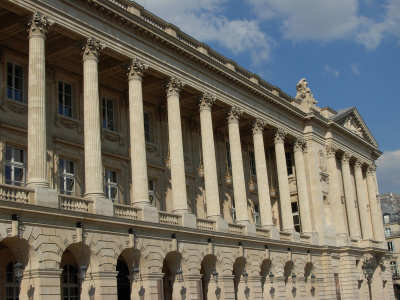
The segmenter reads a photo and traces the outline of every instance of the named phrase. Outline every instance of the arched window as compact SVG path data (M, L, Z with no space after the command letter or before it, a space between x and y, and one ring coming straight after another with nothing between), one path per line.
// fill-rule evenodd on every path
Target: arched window
M61 284L62 292L62 299L65 300L79 300L80 298L79 284L78 271L74 266L68 264L64 266L62 274L62 286Z
M15 262L9 262L6 266L6 285L5 283L6 291L6 300L19 300L19 283L15 280L14 263Z

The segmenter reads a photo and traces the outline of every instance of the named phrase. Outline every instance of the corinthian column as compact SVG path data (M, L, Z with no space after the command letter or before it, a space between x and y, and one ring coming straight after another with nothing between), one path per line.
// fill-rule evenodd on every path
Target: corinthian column
M28 88L28 172L27 185L30 187L49 187L47 176L46 122L45 80L45 42L47 30L52 23L48 21L47 17L38 14L36 11L28 23L29 29L29 65Z
M129 94L129 106L130 134L131 156L131 175L132 180L131 203L136 205L147 206L151 204L148 198L148 182L147 171L146 150L144 126L143 106L142 85L142 80L143 74L147 67L143 62L136 58L135 58L126 66L128 70Z
M89 37L82 47L83 53L84 108L84 139L85 161L85 197L91 198L104 197L101 148L100 127L100 110L99 103L98 80L98 57L103 47L98 40Z
M305 140L301 138L297 138L293 144L294 155L295 161L296 175L298 195L299 201L302 232L307 233L312 233L312 227L310 209L309 197L307 187L306 175L304 163L303 151L307 146Z
M368 194L370 204L371 212L372 223L374 235L374 239L378 241L385 241L384 233L382 217L380 202L379 197L377 194L375 181L375 172L376 168L375 165L369 165L367 171L366 176L367 180Z
M349 161L351 157L349 153L344 153L341 160L343 177L343 183L344 187L348 220L350 235L351 238L355 238L359 239L361 237L359 225L357 216L357 212L355 206L355 201L351 178L350 170Z
M237 222L241 224L250 224L247 208L247 203L245 181L242 156L240 136L239 127L239 119L242 113L242 111L237 107L233 107L229 110L228 117L228 121L229 139L231 155L232 170L233 184L234 195L236 207L235 206L236 212Z
M221 219L220 204L218 188L217 170L216 166L215 149L213 131L211 109L212 105L215 101L215 96L205 92L200 99L200 115L202 146L204 166L204 174L207 208L207 218L216 219Z
M280 202L283 227L283 231L290 232L295 232L292 212L291 205L290 194L286 161L284 145L284 140L286 135L286 131L280 128L276 131L274 141L275 147L277 168L279 189Z
M373 239L373 234L371 221L369 207L369 203L368 198L365 192L365 188L362 171L362 161L357 160L354 167L356 186L357 191L358 205L360 217L361 226L363 239Z
M168 124L170 150L171 172L172 193L173 199L173 213L188 213L185 174L184 160L182 135L181 118L179 98L180 93L183 86L182 82L177 77L172 77L165 85L167 96Z
M258 117L253 124L253 137L256 166L257 181L259 201L261 217L261 223L262 227L267 228L272 228L274 227L272 218L272 214L270 196L268 178L267 168L265 156L265 151L263 135L265 124L265 122Z

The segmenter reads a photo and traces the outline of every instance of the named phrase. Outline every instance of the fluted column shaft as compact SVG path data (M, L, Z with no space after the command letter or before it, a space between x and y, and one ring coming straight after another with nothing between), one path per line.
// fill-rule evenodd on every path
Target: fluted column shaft
M331 145L326 146L327 154L327 161L329 177L330 193L331 202L333 210L335 228L338 235L345 236L347 235L347 231L345 227L345 219L342 208L338 173L337 172L336 155L337 148Z
M100 129L100 116L98 78L98 57L102 48L99 41L89 37L87 41L83 46L83 74L84 88L84 139L85 161L85 197L104 197L103 178Z
M172 77L166 84L165 86L167 90L167 100L168 122L171 169L171 178L173 202L173 212L178 213L187 213L188 211L186 188L185 172L183 148L181 118L179 97L181 89L184 86L178 78Z
M361 238L360 229L357 216L357 212L355 206L355 200L350 171L350 164L349 166L350 154L345 153L342 158L341 162L342 166L343 182L344 187L348 220L349 229L351 238Z
M207 218L216 219L222 219L221 213L218 186L217 170L215 152L214 137L212 123L211 106L215 101L215 97L205 92L200 99L200 121L201 131L202 147L204 167L204 175L207 209Z
M374 235L374 239L378 241L384 241L385 239L384 233L382 216L380 203L379 199L377 195L376 185L374 180L375 170L376 167L373 165L369 165L366 175L368 192L368 196L370 205L372 222L373 229Z
M233 184L234 196L235 200L236 218L237 222L242 224L246 224L250 222L247 209L247 203L245 181L243 166L243 162L241 146L239 127L239 119L242 112L239 108L233 106L230 110L228 117L228 123L229 139L231 155L232 170Z
M135 58L127 65L129 86L129 110L130 132L131 160L131 176L132 180L131 199L131 203L137 205L151 205L148 196L148 179L147 172L146 149L144 126L143 101L142 88L142 81L143 73L148 67L141 61Z
M260 209L261 217L261 226L265 228L272 228L273 226L271 203L270 196L268 178L267 167L265 155L265 149L264 144L263 133L265 125L265 122L258 118L253 125L253 134L254 150L256 166L258 192Z
M28 24L29 28L29 65L28 88L28 169L27 184L31 187L49 187L47 176L47 157L46 134L46 108L45 85L45 42L48 25L51 25L45 16L41 16L36 11Z
M306 140L298 138L300 139L296 139L293 145L296 172L296 176L298 195L300 210L301 225L303 233L312 233L312 226L310 208L309 197L307 188L307 184L303 153L303 151L306 146Z
M283 228L283 231L291 232L295 231L294 227L293 216L291 205L290 194L288 179L287 167L285 153L284 145L284 141L286 133L283 129L278 129L275 135L274 144L275 142L275 148L277 168L280 202L281 212Z
M373 239L373 233L371 221L369 207L368 209L369 201L367 195L366 196L362 170L362 163L359 161L357 161L354 168L356 185L358 202L358 206L359 210L361 226L363 239Z

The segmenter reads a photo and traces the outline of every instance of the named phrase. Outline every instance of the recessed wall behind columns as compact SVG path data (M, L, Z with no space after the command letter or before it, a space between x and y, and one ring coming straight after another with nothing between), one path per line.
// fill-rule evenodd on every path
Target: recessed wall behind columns
M238 88L233 85L190 62L179 58L177 55L157 46L150 41L145 40L123 28L118 24L114 24L105 18L101 18L95 13L87 11L84 7L76 4L72 2L68 2L68 6L65 2L48 0L43 2L48 5L39 6L37 2L31 1L24 2L25 7L32 10L38 9L51 18L53 14L52 11L55 8L59 10L69 12L62 19L59 16L60 11L57 10L55 19L60 26L68 28L84 38L91 35L99 39L108 47L119 53L121 56L132 57L133 53L140 56L154 68L167 75L173 73L179 76L187 85L195 87L199 90L203 90L210 91L216 94L217 98L229 104L233 101L239 105L246 106L246 110L257 110L263 113L274 116L271 120L275 126L280 121L286 123L288 126L302 130L302 123L300 119L272 105L266 105L265 101L254 97L240 88ZM283 100L281 100L284 105L290 107L300 115L305 115L301 111ZM176 43L180 44L178 40L168 36L167 38ZM204 56L193 49L194 54L204 58ZM227 72L232 72L222 66L216 66ZM242 78L247 85L253 85L253 84ZM157 32L161 36L165 36L165 33ZM155 30L149 25L150 30ZM83 21L85 25L80 24ZM132 14L130 17L135 18Z

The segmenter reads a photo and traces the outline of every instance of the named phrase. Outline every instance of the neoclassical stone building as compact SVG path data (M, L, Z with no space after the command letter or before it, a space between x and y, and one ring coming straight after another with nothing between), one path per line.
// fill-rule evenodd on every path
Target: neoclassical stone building
M0 4L0 162L0 299L369 299L369 286L373 299L393 299L393 287L383 228L374 163L381 153L375 140L355 107L338 111L317 106L305 79L300 80L294 98L145 10L135 3L125 0L2 0Z

